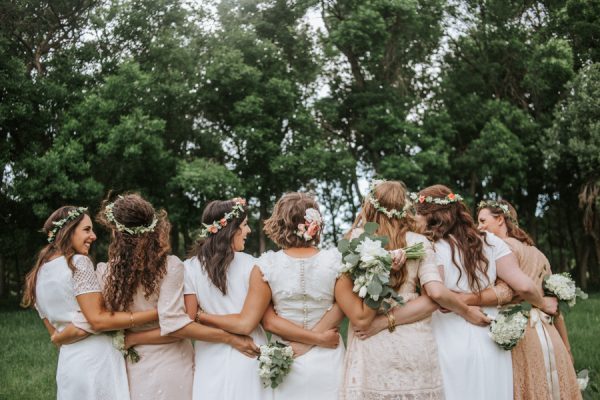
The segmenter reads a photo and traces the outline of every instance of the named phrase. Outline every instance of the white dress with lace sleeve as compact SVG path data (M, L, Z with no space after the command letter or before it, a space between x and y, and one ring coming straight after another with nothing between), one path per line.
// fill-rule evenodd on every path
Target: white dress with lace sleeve
M89 399L94 400L129 399L129 390L124 358L112 345L112 338L103 334L90 336L78 342L60 347L56 377L58 400L70 400ZM73 319L77 313L81 313L76 296L101 291L90 259L84 256L78 255L73 257L74 272L68 267L66 257L59 257L44 264L39 272L36 284L36 306L41 317L46 318L58 330L64 329Z
M308 329L313 328L334 303L334 287L342 266L340 253L335 249L321 251L310 258L296 258L289 256L282 251L265 253L256 261L263 274L263 278L270 285L274 307L278 315ZM344 353L342 341L336 349L315 347L305 354L295 359L290 372L281 385L274 390L275 399L297 400L301 399L320 400L333 400L338 398L340 385ZM271 340L281 340L279 337Z

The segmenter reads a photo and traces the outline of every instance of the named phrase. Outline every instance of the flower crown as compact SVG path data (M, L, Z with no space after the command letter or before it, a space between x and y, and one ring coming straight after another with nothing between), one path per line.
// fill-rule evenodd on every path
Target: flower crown
M498 201L490 200L482 200L478 205L478 210L489 207L494 208L500 209L506 218L510 220L512 222L516 224L519 224L511 214L509 208L507 204L499 203Z
M217 221L214 221L210 224L204 224L203 222L203 227L200 232L199 238L205 238L211 235L219 232L223 227L227 226L228 222L234 218L238 217L244 213L244 208L246 205L246 200L242 198L235 198L231 200L235 202L235 203L230 212L225 213L224 217Z
M78 217L89 209L86 207L78 207L70 211L69 211L66 217L57 221L53 221L52 223L54 226L49 230L47 239L48 243L52 243L55 239L58 232L65 224L78 218Z
M321 215L317 209L311 208L306 209L304 217L305 223L301 224L298 224L297 228L298 228L295 232L296 235L302 238L307 242L313 240L314 236L320 231L322 224L322 220Z
M154 232L154 230L158 222L156 214L153 217L153 219L150 225L146 226L127 227L118 221L116 219L113 213L113 209L115 202L114 202L107 205L104 210L104 213L108 221L114 224L118 232L125 232L131 235L139 235L150 232ZM124 197L119 195L118 199L122 199Z
M386 180L373 180L369 187L369 191L366 197L370 204L374 207L376 211L381 212L389 218L396 218L400 219L406 216L412 205L410 201L405 201L405 205L402 211L394 209L389 210L381 205L378 200L375 196L375 188Z
M413 192L409 194L410 199L419 203L431 203L439 205L446 205L457 202L464 200L459 194L451 193L446 196L442 198L429 196L420 195L417 193Z

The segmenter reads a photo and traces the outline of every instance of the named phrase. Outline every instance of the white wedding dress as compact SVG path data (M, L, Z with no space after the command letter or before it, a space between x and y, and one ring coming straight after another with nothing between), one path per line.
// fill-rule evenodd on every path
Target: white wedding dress
M270 285L274 307L278 315L307 329L312 329L334 303L334 285L342 267L341 254L335 249L322 251L309 258L295 258L287 255L282 251L265 253L256 261L263 274L263 278ZM333 400L338 399L343 369L344 348L341 340L339 346L334 349L315 347L302 356L295 358L289 374L284 378L283 383L274 390L274 399L279 400ZM274 335L271 341L282 340Z
M268 400L272 399L272 390L263 388L258 373L258 362L256 358L252 359L244 355L234 348L226 344L195 341L195 368L193 388L193 400ZM199 305L208 313L217 315L234 314L241 312L248 291L250 275L257 259L245 253L236 252L233 260L227 271L227 296L223 294L211 281L197 258L194 257L185 261L185 276L184 295L192 294L196 295ZM250 335L257 346L264 345L267 341L263 328L260 324Z
M489 327L481 327L471 324L455 313L443 313L436 311L432 317L433 331L438 347L446 400L508 400L513 399L512 367L511 352L502 349L489 337ZM455 249L455 259L461 270L453 264L450 244L444 240L438 240L434 246L439 262L444 267L444 283L450 290L471 293L464 268ZM505 242L492 234L486 233L487 246L484 242L484 253L488 261L487 277L480 275L479 280L483 289L494 283L496 279L496 260L511 253ZM484 312L492 317L497 315L497 307L483 307Z
M129 399L129 390L125 362L120 352L113 347L111 337L103 334L90 336L78 342L60 347L56 377L58 400L100 400ZM36 307L41 318L46 319L59 331L65 328L80 310L76 297L83 294L101 291L91 260L85 256L77 255L72 259L76 269L74 273L68 266L64 255L42 265L38 274L36 285Z

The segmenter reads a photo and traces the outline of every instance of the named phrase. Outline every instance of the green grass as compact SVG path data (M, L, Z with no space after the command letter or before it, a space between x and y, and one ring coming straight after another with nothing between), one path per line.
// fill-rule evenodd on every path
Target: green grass
M5 306L0 311L0 400L54 399L56 391L55 382L55 371L58 352L50 342L49 337L42 323L34 311L25 311ZM595 372L593 378L597 383L600 379L600 294L591 295L588 300L578 302L577 306L566 317L573 354L576 360L576 370L587 368Z

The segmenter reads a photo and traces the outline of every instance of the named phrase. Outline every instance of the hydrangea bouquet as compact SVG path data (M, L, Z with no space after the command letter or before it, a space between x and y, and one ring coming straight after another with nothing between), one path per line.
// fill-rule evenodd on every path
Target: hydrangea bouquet
M293 360L293 351L291 347L277 341L278 342L260 346L260 355L258 359L259 363L259 375L265 387L270 387L274 389L282 383L283 379L290 371Z
M575 305L577 297L583 299L587 299L588 295L575 285L575 283L570 274L565 272L566 273L554 274L550 275L544 278L543 286L545 295L557 297L559 301L559 309L563 314L569 311L569 309Z
M364 232L357 238L350 240L343 240L339 242L338 249L342 254L344 265L341 272L348 274L354 284L353 291L363 298L366 305L374 309L382 307L384 311L388 311L392 306L391 301L402 305L403 301L389 285L392 257L388 251L384 248L388 240L386 237L378 237L374 235L379 225L375 223L367 223L364 227ZM419 254L419 251L410 253Z
M128 350L125 346L125 334L123 330L118 330L120 331L116 331L106 332L112 337L112 341L113 347L120 351L123 356L126 360L128 357L131 363L137 363L141 358L138 352L131 346Z
M490 332L489 334L493 341L497 343L502 349L509 351L513 349L524 336L529 316L529 312L531 305L525 302L520 304L508 307L501 310L496 317L490 324Z

